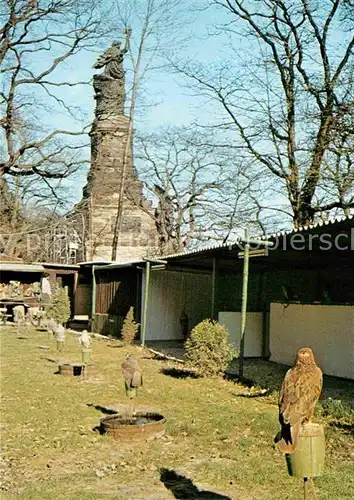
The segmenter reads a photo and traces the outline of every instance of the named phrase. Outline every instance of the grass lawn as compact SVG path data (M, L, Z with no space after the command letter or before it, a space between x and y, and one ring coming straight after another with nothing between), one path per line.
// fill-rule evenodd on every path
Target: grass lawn
M2 398L1 431L2 458L0 464L2 475L2 499L110 499L153 500L177 498L223 499L302 499L302 481L288 476L284 457L273 446L273 438L278 429L276 400L274 392L261 397L241 397L250 391L248 387L224 379L175 378L173 368L180 368L176 364L150 359L148 352L136 347L129 348L140 360L144 376L144 386L139 393L136 406L159 411L167 418L166 435L161 438L133 445L123 445L93 431L103 414L94 406L120 409L127 404L120 367L127 350L109 341L93 339L94 361L102 377L84 380L79 377L67 377L55 374L58 364L52 360L80 361L81 354L76 337L68 334L64 353L58 354L54 339L48 339L48 333L23 326L19 337L15 328L8 326L1 330L1 380ZM325 475L315 480L317 500L354 499L354 438L350 413L341 428L330 425L326 426L327 462ZM341 397L351 398L349 383L339 384ZM336 396L333 380L327 379L332 398ZM269 369L270 364L261 364L253 375ZM334 419L322 413L321 420L333 423ZM267 378L262 375L261 382L267 386ZM48 345L48 350L38 347Z

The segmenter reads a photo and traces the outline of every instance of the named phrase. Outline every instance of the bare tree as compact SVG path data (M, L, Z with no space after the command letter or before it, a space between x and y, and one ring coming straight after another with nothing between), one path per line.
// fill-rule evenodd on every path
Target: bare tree
M278 191L285 194L289 203L294 226L298 227L312 222L318 213L335 209L347 211L354 206L352 157L353 123L353 50L354 5L352 1L332 0L263 0L246 2L242 0L211 0L210 4L220 8L226 15L225 23L219 28L219 33L228 34L233 58L212 69L190 62L182 64L174 62L174 68L185 75L197 91L207 97L214 107L214 117L221 111L221 118L212 124L227 135L233 146L241 147L246 155L260 171L266 171L273 179Z
M87 161L81 153L83 144L82 139L86 133L81 123L75 125L74 119L81 117L78 109L68 106L65 94L70 88L88 82L72 81L68 76L66 64L82 50L94 47L102 34L100 30L100 14L96 0L85 2L77 0L8 0L0 5L0 57L2 80L0 95L1 114L0 118L2 143L0 165L1 183L12 177L31 177L39 179L46 185L50 192L53 188L53 179L61 179L68 176ZM72 129L58 127L53 115L61 122L73 122Z
M354 132L354 106L348 109L344 116L336 115L335 124L332 131L331 141L325 155L319 183L319 195L321 197L317 205L324 211L329 211L341 208L347 216L354 202ZM352 91L354 96L354 87ZM338 203L332 200L338 200Z
M65 264L75 263L79 260L83 261L84 255L84 247L83 232L84 228L79 226L77 219L69 216L57 216L50 210L46 210L42 207L31 211L31 207L27 207L26 216L18 220L15 230L11 227L9 232L0 234L0 253L4 253L13 257L18 257L22 259L26 262L53 262Z
M249 196L250 188L246 165L239 165L237 178L230 178L230 171L235 169L235 158L230 155L229 151L216 150L210 137L205 134L176 127L170 127L148 135L138 137L136 141L136 163L139 174L144 183L149 198L154 200L156 208L153 217L159 236L159 250L161 254L175 253L210 240L229 240L245 224L253 217L254 206Z

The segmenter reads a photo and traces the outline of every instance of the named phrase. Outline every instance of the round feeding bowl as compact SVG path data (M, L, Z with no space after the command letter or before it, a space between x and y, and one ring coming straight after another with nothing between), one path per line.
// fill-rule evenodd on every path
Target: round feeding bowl
M157 413L141 412L136 412L131 415L119 414L110 415L102 418L100 422L102 431L108 434L116 440L128 442L142 440L162 436L165 431L165 425L166 419L161 415Z

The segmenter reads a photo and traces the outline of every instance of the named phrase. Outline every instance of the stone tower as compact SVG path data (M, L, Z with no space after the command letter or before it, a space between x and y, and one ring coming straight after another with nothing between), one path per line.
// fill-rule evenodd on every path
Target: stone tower
M123 59L128 43L122 48L120 42L113 42L112 47L99 57L93 68L105 68L103 73L94 75L93 80L96 104L95 117L90 133L91 141L91 164L86 185L83 190L83 198L77 208L85 214L86 236L86 260L111 260L114 232L122 183L123 171L125 171L122 219L122 224L118 239L117 260L123 261L142 258L156 246L157 236L153 215L153 211L149 202L143 198L143 187L137 176L132 159L132 145L129 139L129 118L124 114L125 93Z

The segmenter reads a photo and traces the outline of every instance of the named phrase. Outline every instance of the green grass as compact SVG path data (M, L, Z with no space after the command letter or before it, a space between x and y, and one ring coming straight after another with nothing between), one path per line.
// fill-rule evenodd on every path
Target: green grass
M3 477L1 498L44 499L167 499L177 497L160 481L160 470L164 468L184 476L192 481L192 487L225 495L233 499L297 499L302 497L301 481L288 476L284 458L271 444L278 427L274 390L279 380L271 375L270 365L262 365L268 374L268 385L273 391L272 396L249 398L240 397L248 388L230 381L215 379L174 378L161 373L162 368L178 366L149 358L147 352L136 347L114 348L109 346L112 342L93 340L94 361L102 377L86 381L78 377L66 377L55 374L58 365L47 359L64 358L68 361L80 361L80 351L76 337L68 335L64 354L60 355L55 351L55 342L46 333L23 327L21 334L27 339L19 339L14 327L6 327L1 330L1 381L2 395L1 430L2 460L0 467ZM136 445L123 445L93 431L102 414L89 404L119 409L126 401L120 366L127 350L139 356L144 376L144 386L138 396L137 405L162 412L167 419L165 437ZM326 430L327 448L327 466L325 475L315 480L318 499L349 499L353 497L354 440L348 425L341 428L328 426ZM319 415L324 422L333 421L330 405L324 405L327 413ZM351 398L345 385L338 392L341 401ZM331 397L336 400L336 392L331 380ZM50 350L39 349L38 345L50 345ZM343 416L340 405L336 403L335 408ZM352 414L344 413L346 420Z

